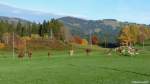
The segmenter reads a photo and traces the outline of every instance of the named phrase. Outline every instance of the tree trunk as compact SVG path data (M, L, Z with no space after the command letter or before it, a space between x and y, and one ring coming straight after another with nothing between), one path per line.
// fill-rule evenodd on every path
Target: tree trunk
M144 48L144 40L143 42L143 50Z

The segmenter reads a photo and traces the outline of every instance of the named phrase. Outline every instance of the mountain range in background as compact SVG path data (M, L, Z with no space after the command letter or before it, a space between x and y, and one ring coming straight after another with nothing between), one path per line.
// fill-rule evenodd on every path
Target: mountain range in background
M131 24L135 24L137 23L121 22L114 19L110 19L98 20L87 20L74 17L64 17L57 19L64 23L65 27L69 29L73 35L78 35L84 38L88 38L90 34L94 35L94 34L100 37L100 40L104 42L104 40L106 40L111 43L113 43L117 42L117 39L121 29L122 29L123 26Z
M133 24L137 24L135 23L125 22L121 22L114 19L95 20L88 20L75 17L67 16L61 16L48 13L45 13L37 11L33 11L27 10L16 8L9 6L0 4L0 20L4 20L13 23L17 23L19 21L23 23L30 23L34 22L38 23L39 22L43 22L45 20L49 20L53 18L57 19L62 22L63 22L65 27L70 31L72 35L76 35L80 36L84 38L88 38L90 33L92 34L96 34L100 37L101 41L105 42L103 40L107 38L108 42L115 43L122 27L126 25ZM142 25L149 26L150 27L149 25L142 24Z
M20 18L34 22L38 22L36 23L41 22L43 22L43 20L48 20L53 18L57 18L55 19L62 17L62 16L57 15L49 13L46 13L38 11L33 11L29 10L21 9L6 5L2 4L0 4L0 16L1 16L11 17Z
M122 26L130 24L134 24L135 23L120 22L116 20L112 19L98 20L88 20L72 17L64 17L57 19L60 21L64 24L65 28L67 28L73 36L79 36L83 38L88 38L90 33L93 34L95 34L99 36L102 42L105 38L103 37L107 37L107 40L110 42L114 42L112 43L116 42L116 40L122 27ZM32 23L34 22L30 21L19 18L8 17L0 16L0 21L6 21L12 24L18 24L16 23L20 22L24 24Z

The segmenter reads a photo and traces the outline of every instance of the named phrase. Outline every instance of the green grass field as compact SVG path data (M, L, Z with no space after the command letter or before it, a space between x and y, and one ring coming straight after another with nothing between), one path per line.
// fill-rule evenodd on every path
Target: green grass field
M42 50L33 52L33 57L31 61L27 58L24 58L23 61L12 57L12 52L0 51L0 84L133 84L132 81L149 81L150 84L150 51L150 47L146 47L146 49L140 53L140 54L134 57L120 56L114 53L113 54L112 56L108 56L105 52L104 50L96 50L92 52L90 56L86 56L82 49L76 51L76 52L75 56L70 57L67 51L53 51L53 54L49 60L47 56L47 51Z

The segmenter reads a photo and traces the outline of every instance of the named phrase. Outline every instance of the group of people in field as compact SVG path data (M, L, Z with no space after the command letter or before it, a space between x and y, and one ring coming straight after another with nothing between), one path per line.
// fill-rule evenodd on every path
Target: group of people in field
M121 55L128 56L126 55L130 56L134 56L138 54L139 54L138 51L139 50L131 46L121 46L117 48L115 48L115 52L117 52Z
M25 52L22 50L21 49L18 53L18 58L22 59L27 55L30 60L32 59L33 52L30 50L29 50L26 52ZM87 48L85 50L86 55L89 56L92 50L93 49ZM69 55L72 56L74 56L75 52L74 49L70 49L69 51ZM48 54L48 58L50 58L52 54L52 52L48 51L47 56ZM26 55L25 56L25 54L26 54Z
M134 56L138 54L139 54L138 51L139 50L135 48L130 46L122 46L118 47L114 49L115 51L116 52L120 54L118 55L121 55L128 56L126 55L130 56ZM23 59L21 58L25 57L25 53L31 61L33 53L31 50L29 50L26 52L25 52L22 50L21 49L18 53L18 58L19 58ZM92 51L92 49L90 48L86 48L85 51L86 55L89 56ZM70 56L74 56L75 52L73 48L69 50L69 54ZM48 51L47 56L48 54L48 58L50 58L52 54L52 52ZM108 55L111 55L111 53L113 49L110 49L108 53Z
M31 61L32 56L32 52L33 51L29 50L26 52L25 52L22 50L21 49L18 53L18 58L23 59L23 56L24 58L26 53L28 57Z
M87 56L89 56L92 51L92 49L88 48L86 48L85 51ZM74 54L74 49L70 49L69 54L71 56L75 55Z
M20 51L18 53L18 58L23 59L25 56L26 53L28 57L31 61L33 53L31 50L26 51L28 52ZM49 50L47 56L48 54L48 57L49 59L52 54Z

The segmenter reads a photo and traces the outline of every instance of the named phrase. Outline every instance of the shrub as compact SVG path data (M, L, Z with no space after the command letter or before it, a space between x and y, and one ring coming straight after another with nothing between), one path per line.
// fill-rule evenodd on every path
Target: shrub
M6 46L5 45L4 43L0 43L0 49L2 49Z
M86 39L82 39L82 41L81 45L88 45L88 41Z
M30 37L26 36L21 38L24 40L29 41L32 39Z
M78 36L74 36L73 38L73 42L77 44L82 44L82 38Z
M93 37L92 35L92 44L97 45L99 44L99 40L98 36L94 35Z
M38 34L31 34L31 38L36 39L41 38Z

